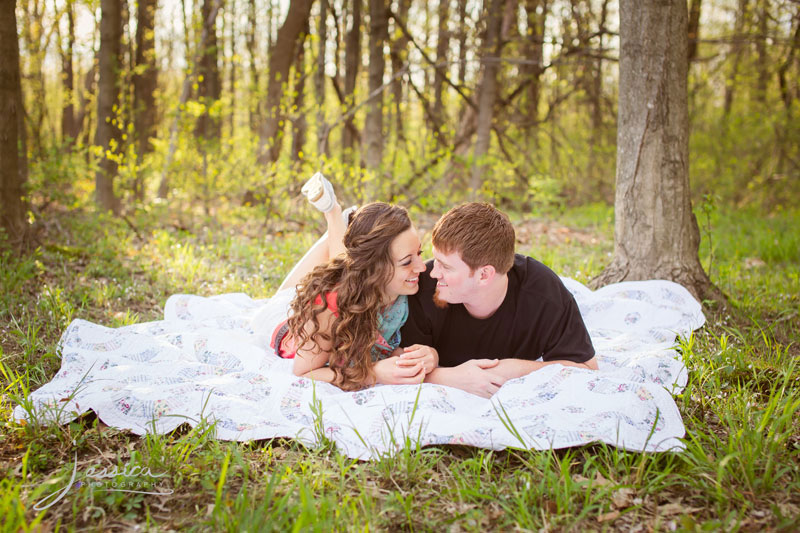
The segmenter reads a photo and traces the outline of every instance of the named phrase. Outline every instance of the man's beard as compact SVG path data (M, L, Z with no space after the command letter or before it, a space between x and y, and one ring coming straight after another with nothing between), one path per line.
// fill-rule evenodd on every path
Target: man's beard
M439 292L438 288L437 288L434 293L433 297L433 301L436 307L443 309L447 308L449 304L444 300L439 297Z

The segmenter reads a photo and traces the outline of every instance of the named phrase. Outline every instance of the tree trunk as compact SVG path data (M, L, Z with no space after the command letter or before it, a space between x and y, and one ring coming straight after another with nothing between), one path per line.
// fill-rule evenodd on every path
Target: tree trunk
M778 69L778 75L781 98L787 111L791 110L793 99L797 96L792 94L787 77L787 73L795 61L796 52L800 49L800 5L798 5L795 15L795 28L787 56Z
M216 4L220 5L224 3L219 0L203 0L201 12L203 27L202 34L205 38L201 43L201 53L198 68L198 99L204 106L204 112L198 119L196 126L196 134L200 137L207 140L219 140L221 133L221 126L219 118L210 116L209 110L220 97L221 93L221 81L218 60L218 44L216 30Z
M154 41L154 18L158 0L138 0L137 16L135 73L133 77L134 95L134 133L136 140L136 146L137 166L140 167L145 155L151 153L153 149L151 138L155 135L156 115L155 91L157 87L157 68ZM143 180L138 170L134 186L134 194L136 199L140 201L144 200Z
M237 41L236 28L237 13L236 12L236 0L230 0L230 20L229 24L230 28L229 39L230 52L229 57L228 82L228 88L231 99L231 105L227 115L229 135L232 139L235 135L235 118L238 99L236 92L237 66L238 61L236 45Z
M256 31L257 26L256 17L256 0L249 0L248 7L248 29L246 43L249 59L249 70L250 74L248 95L249 101L249 109L248 114L250 127L253 132L257 132L259 124L261 120L260 101L260 94L259 73L257 65L257 59Z
M392 42L391 46L392 88L392 98L394 106L394 122L397 142L401 143L405 141L405 128L407 121L402 110L402 105L404 101L404 84L403 77L398 74L405 66L408 59L408 47L409 39L407 35L401 32ZM407 22L410 6L410 0L399 0L398 5L398 17Z
M620 47L616 190L615 211L615 248L612 262L593 282L594 287L625 280L666 279L680 283L701 300L708 297L722 298L721 293L711 284L698 259L699 231L691 206L689 183L687 61L688 14L686 0L620 0Z
M756 102L762 106L765 106L767 101L767 84L769 77L769 55L767 50L768 28L768 0L759 0L757 4L758 28L758 34L756 37L756 45L757 57L756 66L757 74L755 96Z
M369 0L370 21L369 44L370 49L369 58L369 70L368 81L369 93L372 98L368 106L364 129L364 136L366 140L365 164L367 168L375 170L381 167L383 152L383 93L372 96L375 91L379 91L383 83L385 68L384 44L388 37L388 16L386 0Z
M473 155L473 163L470 182L471 196L476 199L482 196L481 191L486 164L481 161L488 152L491 140L491 131L493 116L493 109L497 93L497 75L499 68L499 63L496 59L500 57L502 46L500 37L504 7L504 0L493 0L488 7L486 36L483 43L482 58L482 80L478 90L478 110L476 136Z
M699 25L702 0L691 0L690 5L688 27L688 51L687 55L689 63L695 60L697 53L699 34Z
M316 69L314 80L314 86L317 106L316 121L316 130L318 133L318 156L327 155L326 143L327 139L323 140L323 132L327 131L325 111L325 78L327 31L328 4L327 0L320 0L320 12L317 29L318 39L319 39Z
M526 58L532 62L521 66L523 75L530 78L527 90L527 114L525 122L529 138L535 147L537 143L535 128L538 122L539 107L541 96L541 76L544 71L544 31L549 8L547 0L526 0L525 5L527 20L527 36L524 49Z
M458 18L459 22L458 31L459 55L458 56L458 85L461 86L465 83L466 69L466 53L467 31L466 21L467 15L467 0L458 0Z
M201 56L205 50L201 44L207 42L210 24L202 23L203 29L200 37L201 49L198 51L193 63L196 67L189 69L183 82L176 113L174 117L170 129L170 140L164 164L164 168L158 190L158 197L163 199L167 197L169 190L169 171L177 145L177 138L179 121L182 109L188 101L191 93L192 83L196 75L196 70L201 61ZM216 0L213 4L211 12L207 15L209 19L215 19L220 8L223 0ZM187 54L189 41L187 39ZM188 27L186 33L188 39Z
M99 54L99 75L97 125L95 139L95 143L102 151L96 177L96 202L103 209L118 213L120 209L119 201L115 194L113 185L117 172L116 160L121 136L120 132L118 111L119 101L119 73L121 62L122 13L120 0L101 0L101 40Z
M347 33L345 47L345 58L344 99L347 106L353 106L357 77L361 64L361 4L362 0L351 0L350 28ZM357 131L352 116L346 120L342 136L342 150L345 163L351 163L353 159L353 149Z
M95 54L90 66L83 78L83 87L79 98L78 109L76 120L77 135L83 145L90 145L91 120L91 111L90 96L96 94L97 74L99 62L98 57L99 54Z
M34 102L46 102L45 59L52 35L55 30L55 25L45 23L46 7L44 0L29 0L24 2L18 2L23 14L23 22L19 29L20 33L20 39L26 46L26 52L22 57L27 59L26 79L32 81L29 85ZM47 117L48 107L44 105L38 105L29 110L26 117L30 125L33 148L40 158L45 158L45 144L42 139L42 134L45 130L45 121Z
M20 125L24 125L20 117L24 113L22 107L20 71L20 59L15 9L15 1L0 2L0 115L4 118L0 125L0 227L5 229L12 241L22 241L27 227L25 215L27 209L23 199L24 189L24 170L27 166L20 163L27 155L21 150Z
M444 105L442 96L443 90L445 73L448 68L447 64L450 40L450 32L448 27L449 11L449 0L439 0L438 20L439 28L437 40L436 57L437 65L434 78L434 99L433 112L436 117L439 124L443 123L444 117Z
M62 81L64 93L64 102L62 106L61 128L62 140L66 147L73 147L78 137L78 130L76 120L74 101L75 95L74 81L73 50L75 41L74 14L74 0L68 0L65 7L68 25L67 48L61 53L62 61Z
M309 31L309 24L307 19L305 26L299 40L294 69L294 81L293 88L294 98L292 109L294 110L292 120L292 130L293 134L291 152L291 159L298 169L303 159L303 148L305 144L307 135L307 124L305 106L305 41Z
M723 111L725 118L729 115L732 107L737 81L739 66L743 48L742 43L743 37L743 31L747 18L748 7L749 0L739 0L734 26L734 42L732 46L733 62L730 73L725 85Z
M589 79L586 87L591 110L591 133L589 143L589 157L584 175L590 180L591 186L595 188L594 192L588 191L587 199L595 201L600 199L610 201L613 196L613 185L597 157L601 149L603 133L603 109L602 105L603 87L602 83L603 75L602 53L598 53L596 57L590 59L587 68ZM603 50L603 32L605 27L608 11L608 0L604 0L602 4L598 24L598 49ZM592 41L587 39L586 46L592 48Z
M269 78L268 83L266 101L266 118L260 130L259 150L258 163L264 165L277 161L280 154L283 132L282 124L284 115L281 103L284 93L284 88L289 78L290 69L295 57L295 48L302 32L308 20L313 0L296 0L290 3L287 17L279 30L275 44L270 53L268 73Z

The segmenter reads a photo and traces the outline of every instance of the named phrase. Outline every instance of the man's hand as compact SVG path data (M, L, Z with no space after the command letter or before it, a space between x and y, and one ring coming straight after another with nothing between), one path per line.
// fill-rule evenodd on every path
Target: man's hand
M394 385L401 384L419 384L424 380L426 374L424 364L418 360L409 366L399 366L400 356L392 356L373 364L373 370L378 384Z
M397 365L403 367L412 367L418 363L422 363L426 374L434 370L438 365L439 359L438 352L432 347L419 344L415 344L404 349L397 362Z
M496 359L473 359L454 367L448 368L440 367L433 370L426 378L425 382L451 386L485 398L491 398L508 379L494 370L500 361Z

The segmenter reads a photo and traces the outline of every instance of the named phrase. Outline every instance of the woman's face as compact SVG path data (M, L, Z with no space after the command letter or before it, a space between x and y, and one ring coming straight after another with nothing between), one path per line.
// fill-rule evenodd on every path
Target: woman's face
M416 228L411 227L395 237L390 246L390 251L394 273L386 288L387 297L393 302L400 295L408 295L415 294L419 288L419 274L427 269L421 258L421 245Z

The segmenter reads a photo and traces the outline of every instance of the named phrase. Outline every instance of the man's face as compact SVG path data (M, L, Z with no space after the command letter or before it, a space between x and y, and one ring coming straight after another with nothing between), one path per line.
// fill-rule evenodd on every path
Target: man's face
M478 269L473 273L470 268L462 259L458 251L448 254L438 251L434 246L433 251L434 263L430 274L432 278L438 280L434 299L451 304L464 303L476 294L478 278Z

